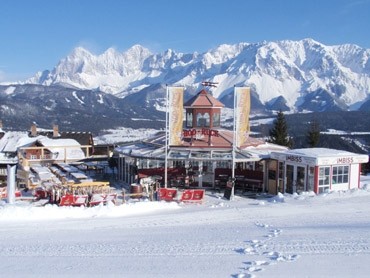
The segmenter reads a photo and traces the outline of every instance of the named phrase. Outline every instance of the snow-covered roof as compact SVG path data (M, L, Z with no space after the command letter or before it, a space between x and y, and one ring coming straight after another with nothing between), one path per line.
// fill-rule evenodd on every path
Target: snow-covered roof
M6 132L3 137L0 141L0 152L9 153L14 153L16 152L18 147L21 147L26 146L35 142L38 138L39 137L28 137L28 134L25 132Z
M28 136L27 132L19 132L9 131L4 133L4 135L0 140L0 163L5 164L10 163L12 164L17 162L18 161L16 156L15 155L19 147L23 147L28 146L34 143L39 137L28 137ZM15 154L13 155L10 154Z
M242 150L250 153L254 153L254 154L259 156L262 158L269 158L272 152L284 152L288 151L288 148L284 146L278 145L271 143L267 142L263 142L265 143L261 144L249 146Z
M324 148L303 148L301 149L296 149L288 150L286 153L301 155L312 157L341 157L345 156L362 155L346 151L334 149Z
M7 131L3 136L0 141L0 163L4 164L17 162L17 158L15 155L18 149L24 147L28 147L32 145L37 142L46 147L50 147L51 152L54 154L56 159L65 159L65 153L68 159L84 159L85 155L81 148L79 143L73 139L51 139L40 135L36 137L29 137L27 132L17 132Z
M341 150L324 148L305 148L303 149L296 149L288 150L284 152L272 152L271 156L272 158L293 163L301 163L311 165L330 165L343 164L366 163L369 161L369 156L366 154L359 154Z
M115 151L121 154L134 157L148 157L155 159L155 158L164 159L164 155L165 149L164 151L164 146L160 146L160 147L147 144L140 142L140 143L121 146L115 149Z
M51 180L56 177L55 176L53 173L52 174L48 167L44 167L40 165L34 165L30 168L37 174L38 178L42 181L46 181Z
M59 146L63 146L67 147L68 146L80 146L80 145L76 140L72 139L53 139L45 137L43 137L38 139L38 143L39 141L43 146L48 147Z
M53 153L54 157L52 157L59 160L66 159L84 159L85 155L80 146L81 146L76 140L72 139L52 139L45 137L41 137L43 138L38 139L38 142L44 146L49 148L49 150Z
M232 160L232 145L230 142L228 145L224 144L223 148L218 148L216 143L206 148L200 148L195 142L192 146L184 144L181 146L171 147L168 153L169 159L178 160L184 159L197 160ZM165 135L161 135L163 140L159 140L160 136L156 138L156 145L151 140L143 141L117 147L114 152L124 155L132 157L155 159L165 159L165 149L164 142ZM246 145L235 152L235 161L258 161L262 159L269 158L271 152L282 152L287 150L289 148L265 142L260 139L249 137ZM219 132L223 134L227 134L231 137L228 141L232 141L232 135L232 131L226 131Z

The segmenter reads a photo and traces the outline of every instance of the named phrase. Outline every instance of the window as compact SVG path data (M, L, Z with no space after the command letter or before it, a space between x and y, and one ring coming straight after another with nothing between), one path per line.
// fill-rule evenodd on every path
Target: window
M284 176L284 164L283 162L279 162L278 168L279 167L278 173L279 171L279 179L280 179L282 180Z
M205 114L198 113L197 116L197 126L200 127L209 127L210 125L210 117L208 113L203 113Z
M212 168L213 170L213 162L211 161L203 161L203 172L208 172L213 173Z
M230 162L228 161L217 161L216 164L216 168L231 168Z
M320 167L319 170L319 193L329 192L330 182L330 167Z
M37 155L35 155L31 154L30 156L30 160L36 160L37 159Z
M187 113L186 116L186 126L188 127L192 127L193 125L193 117L192 113Z
M285 166L283 162L278 162L278 171L279 175L278 184L278 192L283 193L284 193L284 184L283 180L284 178Z
M333 166L332 183L335 184L339 184L348 183L348 180L349 166Z
M219 113L215 113L214 115L213 113L213 126L215 127L219 127L220 125L220 115Z
M313 191L314 189L314 167L309 167L308 176L307 191Z

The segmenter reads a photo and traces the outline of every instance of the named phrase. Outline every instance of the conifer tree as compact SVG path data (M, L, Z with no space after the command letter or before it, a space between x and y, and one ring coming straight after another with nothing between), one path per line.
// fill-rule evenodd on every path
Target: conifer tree
M292 141L288 134L288 128L284 113L280 110L277 115L276 119L274 120L273 127L270 129L269 134L270 137L269 142L280 145L290 147L292 147L293 142Z
M313 120L310 125L309 129L307 133L307 137L306 137L309 147L313 148L318 146L320 139L320 128L319 123L315 120Z

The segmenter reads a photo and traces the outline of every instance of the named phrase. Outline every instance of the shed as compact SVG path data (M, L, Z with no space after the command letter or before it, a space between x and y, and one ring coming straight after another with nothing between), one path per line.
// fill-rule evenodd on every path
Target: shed
M337 191L358 188L360 183L361 164L369 162L369 156L364 154L359 154L340 150L324 148L306 148L300 149L288 150L284 152L272 152L269 168L269 183L270 191L277 191L291 193L305 191L313 191L318 194L330 191Z

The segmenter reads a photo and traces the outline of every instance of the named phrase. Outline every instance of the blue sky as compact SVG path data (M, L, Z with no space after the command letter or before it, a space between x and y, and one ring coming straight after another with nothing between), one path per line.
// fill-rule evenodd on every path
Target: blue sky
M190 53L195 52L204 52L221 44L232 44L240 42L255 42L285 40L299 40L305 38L312 38L326 45L353 43L365 48L370 48L370 0L313 0L309 1L293 0L131 0L1 0L0 5L0 82L22 80L32 76L38 71L51 69L77 46L85 47L94 54L100 54L109 47L113 47L120 51L124 51L136 44L140 44L156 53L170 48L178 52Z

